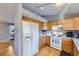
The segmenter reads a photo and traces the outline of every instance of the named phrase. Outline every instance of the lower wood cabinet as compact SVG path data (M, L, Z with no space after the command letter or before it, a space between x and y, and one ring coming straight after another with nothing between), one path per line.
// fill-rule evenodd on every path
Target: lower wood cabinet
M79 53L73 41L73 56L79 56Z
M46 45L49 46L50 46L50 36L42 36L41 38L40 36L39 44L40 48L41 48Z
M50 36L47 36L46 39L46 45L50 46Z
M41 38L40 36L39 44L40 48L41 48L46 45L46 36L42 36Z
M64 51L71 54L72 56L72 43L73 43L71 39L63 39L63 51Z

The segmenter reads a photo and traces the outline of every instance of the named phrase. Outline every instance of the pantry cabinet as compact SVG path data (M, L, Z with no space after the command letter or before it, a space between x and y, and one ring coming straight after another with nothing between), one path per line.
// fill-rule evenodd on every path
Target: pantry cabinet
M63 51L67 52L68 53L72 54L72 39L63 38Z
M63 30L74 30L75 28L74 27L74 23L73 19L66 19L62 21L63 26Z

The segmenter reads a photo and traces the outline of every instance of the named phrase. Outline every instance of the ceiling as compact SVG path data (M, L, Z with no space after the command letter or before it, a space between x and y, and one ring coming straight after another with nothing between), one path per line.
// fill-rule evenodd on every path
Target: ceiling
M55 20L55 19L59 19L59 16L67 6L69 3L65 3L59 6L57 6L55 5L56 3L23 3L23 8L26 9L44 18L48 19L48 21L53 20L53 19ZM79 3L72 3L69 8L67 10L65 14L65 15L72 15L72 14L76 14L77 13L77 15L79 16L78 13L79 13ZM41 9L41 7L44 7ZM42 10L43 9L43 10ZM69 17L69 16L68 16ZM67 17L66 18L67 18Z
M54 7L54 6L52 5L56 3L51 4L53 3L23 3L23 8L24 8L28 10L41 16L50 15L55 15L59 14L61 10L62 10L65 5L64 5L59 8ZM41 10L40 7L43 7L44 9L45 10Z
M79 13L79 3L72 3L70 7L68 9L66 13L67 14L74 14Z

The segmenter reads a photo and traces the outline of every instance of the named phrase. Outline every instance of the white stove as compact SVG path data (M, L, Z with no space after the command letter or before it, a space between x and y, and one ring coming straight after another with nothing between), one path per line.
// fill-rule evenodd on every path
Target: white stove
M62 34L56 33L58 34L53 34L51 37L50 43L50 47L57 49L61 51L62 51Z

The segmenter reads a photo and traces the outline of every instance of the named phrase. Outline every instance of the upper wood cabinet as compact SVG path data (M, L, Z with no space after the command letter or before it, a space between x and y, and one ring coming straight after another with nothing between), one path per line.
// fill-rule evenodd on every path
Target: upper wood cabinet
M74 30L74 23L73 19L64 19L66 20L62 20L63 28L63 30Z
M49 30L51 30L53 25L56 25L61 24L61 21L57 20L51 20L53 21L48 21L47 26Z
M47 22L43 22L42 27L43 25L43 29L47 29Z
M74 19L74 24L75 30L79 30L79 17L75 18Z
M58 25L62 25L62 23L63 25L62 20L58 20Z

